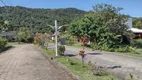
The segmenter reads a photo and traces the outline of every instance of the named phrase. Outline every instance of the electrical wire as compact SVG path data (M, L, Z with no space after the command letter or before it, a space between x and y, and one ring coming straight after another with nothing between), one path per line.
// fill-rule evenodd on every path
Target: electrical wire
M3 0L0 0L4 5L5 6L7 6Z
M13 5L11 4L6 0L4 0L7 6Z

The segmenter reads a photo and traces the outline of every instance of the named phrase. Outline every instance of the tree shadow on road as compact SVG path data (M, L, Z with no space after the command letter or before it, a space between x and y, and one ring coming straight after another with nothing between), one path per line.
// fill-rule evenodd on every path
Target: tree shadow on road
M74 54L64 54L63 56L73 57L77 55Z
M119 65L116 65L111 67L107 67L108 69L112 69L123 68Z
M88 55L103 55L100 53L85 53Z
M14 46L7 46L1 49L0 50L0 54L1 54L6 51L11 50L9 49L14 48Z

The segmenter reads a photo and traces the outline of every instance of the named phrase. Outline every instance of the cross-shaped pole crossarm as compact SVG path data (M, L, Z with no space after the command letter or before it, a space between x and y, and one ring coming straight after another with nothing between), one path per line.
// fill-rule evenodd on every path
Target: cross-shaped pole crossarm
M55 26L54 26L47 24L47 26L48 26L55 30Z
M58 56L58 29L60 29L65 26L69 26L68 25L64 25L60 26L57 25L57 20L55 20L55 26L54 26L47 24L47 26L48 26L55 30L55 42L56 40L55 46L56 56Z

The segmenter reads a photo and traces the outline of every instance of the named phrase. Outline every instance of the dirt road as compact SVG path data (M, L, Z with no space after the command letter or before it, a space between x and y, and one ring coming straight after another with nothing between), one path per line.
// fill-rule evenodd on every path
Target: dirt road
M121 78L121 80L130 80L130 75L131 73L136 80L142 80L142 59L134 58L135 57L130 57L126 56L113 53L109 52L102 52L98 51L86 50L85 62L87 63L87 62L91 61L92 63L96 63L97 66L100 66L106 68L105 70L111 73L116 75L117 76ZM78 57L79 50L83 49L81 48L74 47L70 46L66 46L66 54L71 54L78 55L74 57L80 59L81 59L79 55Z

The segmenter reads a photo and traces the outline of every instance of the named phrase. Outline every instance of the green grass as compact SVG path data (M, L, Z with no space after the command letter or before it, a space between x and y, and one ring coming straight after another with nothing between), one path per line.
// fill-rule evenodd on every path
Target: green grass
M8 42L8 45L19 45L19 43L17 42ZM20 44L25 44L22 42L20 42Z
M42 48L40 48L41 50L45 52L48 56L53 57L51 56L55 56L55 50L48 49Z
M57 58L56 60L61 63L65 65L67 67L74 73L79 76L84 80L121 80L116 77L112 75L108 74L101 76L97 76L93 75L90 69L89 68L90 66L86 64L85 67L82 67L82 66L81 62L77 61L78 60L72 59L70 58L74 64L75 65L70 65L68 61L69 58L67 57L65 57L61 58Z
M89 68L90 66L86 64L85 63L85 67L83 69L81 62L75 59L67 57L62 57L60 58L56 58L57 62L59 62L63 64L67 67L75 74L80 77L84 80L121 80L116 77L112 75L106 74L108 75L100 76L95 76L91 74L91 70ZM48 56L55 56L55 51L53 50L41 48L41 50L45 52ZM74 64L75 65L70 65L68 61L69 58Z
M141 55L142 53L142 49L136 49L136 52L140 53Z

